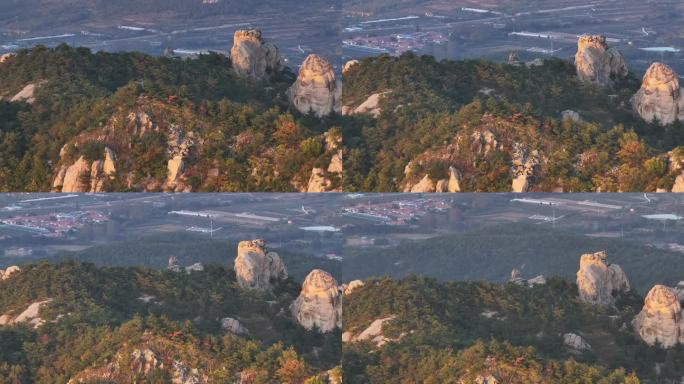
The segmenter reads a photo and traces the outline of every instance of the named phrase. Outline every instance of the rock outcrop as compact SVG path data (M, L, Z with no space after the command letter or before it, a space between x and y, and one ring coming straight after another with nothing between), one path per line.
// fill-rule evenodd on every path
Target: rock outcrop
M522 278L520 270L516 268L514 268L511 273L511 279L508 281L517 285L532 287L539 285L544 285L548 282L544 275L539 275L530 279L526 279Z
M684 343L684 324L682 321L682 310L679 299L673 289L662 285L656 285L650 290L645 299L645 303L642 310L633 321L632 324L637 335L645 342L650 345L654 345L657 343L666 348L672 347L679 343Z
M0 316L0 325L12 325L16 324L25 323L31 324L35 328L39 327L46 322L38 316L42 307L52 302L52 299L47 299L45 300L31 303L25 310L16 316L14 316L11 314L4 314Z
M11 266L4 270L0 269L0 280L6 280L8 279L13 275L21 271L21 269L17 266Z
M333 153L327 169L317 167L312 169L311 175L307 183L306 188L302 191L311 193L328 192L342 192L342 185L333 181L332 177L341 177L343 172L343 152L341 146L342 136L333 135L328 132L325 133L326 149L326 153Z
M292 313L297 322L303 327L310 330L315 328L321 332L325 333L341 327L342 319L342 295L341 288L330 274L320 269L316 269L311 271L304 281L301 292L292 305Z
M395 318L395 316L390 316L383 318L375 319L367 328L357 335L353 335L350 331L343 332L342 339L343 342L355 342L368 340L379 347L392 340L383 335L383 326L387 323Z
M240 287L248 289L263 290L269 290L273 288L274 282L287 278L287 269L277 253L266 250L264 240L257 239L250 241L241 241L238 245L237 256L235 260L234 265L237 281Z
M357 60L350 60L345 63L342 70L342 73L345 74L353 67L359 64L359 61Z
M578 49L575 58L575 63L579 79L584 82L588 82L604 86L612 85L620 78L624 77L629 73L622 54L616 48L608 46L605 36L581 36L578 41Z
M307 57L300 68L297 79L293 85L289 88L288 93L289 100L296 109L304 114L312 112L319 117L327 116L335 112L340 113L340 107L342 87L341 82L336 80L333 68L327 60L317 55L313 54Z
M540 163L540 156L538 151L534 150L530 151L522 145L516 143L513 149L512 162L512 166L511 168L513 176L512 186L511 187L513 192L520 193L528 192L530 185L530 181L534 174L536 169Z
M625 274L619 265L607 263L607 256L606 252L599 252L591 254L585 254L580 257L580 267L577 273L577 283L579 290L580 299L585 303L607 307L614 305L615 300L614 295L617 293L629 292L630 288L629 282Z
M230 55L233 68L237 74L261 79L270 74L278 72L282 69L282 61L277 47L273 44L264 42L261 31L257 30L239 30L234 33L233 45L230 51Z
M349 106L344 106L342 109L342 114L345 115L368 114L376 118L378 118L382 112L382 111L379 105L382 97L390 93L392 91L386 91L384 92L376 93L372 94L362 103L355 107Z
M29 83L9 100L13 102L17 102L22 101L31 104L35 102L35 92L42 83Z
M116 354L111 361L103 365L88 368L76 374L69 380L68 384L92 383L96 382L129 383L149 380L151 375L157 375L161 372L167 375L171 384L203 384L208 383L208 377L201 369L189 367L187 363L177 359L178 352L170 342L159 340L149 340L135 348L125 347Z
M684 172L683 172L675 178L675 181L671 192L676 193L684 193Z
M80 156L72 165L63 164L59 170L53 182L52 187L53 191L57 191L66 193L83 192L102 192L104 189L104 184L106 180L114 175L116 171L115 159L116 159L114 152L109 148L105 146L102 160L88 161L84 156Z
M345 296L350 294L355 290L359 288L364 286L364 282L360 280L354 280L350 282L342 285L343 291L343 293Z
M184 185L178 190L180 178L185 168L186 159L194 145L194 133L190 132L186 134L181 128L175 125L171 125L168 135L167 148L168 157L167 168L167 178L163 187L165 190L169 190L182 191L185 187Z
M660 63L653 63L649 68L644 76L641 88L633 97L631 101L634 111L643 119L648 122L652 122L656 119L660 125L668 125L673 123L677 120L684 121L684 99L677 74L671 68L664 64Z
M6 53L1 55L0 56L0 64L7 62L7 61L16 55L13 53Z
M451 165L448 170L448 177L443 179L436 180L432 180L428 174L425 174L418 182L413 184L409 181L405 186L403 192L419 193L429 193L433 192L440 193L450 193L461 192L461 180L462 176L460 171ZM412 172L412 168L413 164L409 163L405 169L405 173L408 177Z
M221 320L221 327L226 330L237 335L241 335L248 334L249 332L246 327L245 327L236 319L230 317L226 317Z
M577 334L573 333L567 333L563 335L563 341L564 345L573 351L580 352L587 351L592 349L590 344L581 336Z

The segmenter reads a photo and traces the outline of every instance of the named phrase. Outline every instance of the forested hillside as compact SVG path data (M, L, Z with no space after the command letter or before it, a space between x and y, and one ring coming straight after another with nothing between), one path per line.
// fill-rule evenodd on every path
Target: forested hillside
M326 145L340 135L336 122L289 112L289 104L285 92L296 76L288 69L274 74L263 81L240 77L231 69L231 61L222 54L210 54L191 60L148 56L140 53L92 53L88 50L62 45L52 49L39 46L29 50L23 50L0 65L0 134L0 190L7 191L162 191L296 191L305 188L314 167L330 159L333 149ZM69 176L72 165L74 171L81 170L80 177Z
M104 381L120 383L135 382L232 382L237 379L252 383L326 383L340 372L326 372L340 364L340 332L324 334L306 331L290 318L288 308L299 292L299 285L290 280L280 283L273 292L248 292L238 287L234 271L222 266L209 265L202 271L185 272L159 271L143 268L98 268L91 264L66 262L55 265L44 263L25 265L8 279L1 281L0 313L6 314L3 324L12 319L12 325L0 326L0 375L6 383L71 382L95 383ZM31 303L35 309L33 314L22 313Z
M630 322L643 304L642 298L633 294L622 295L617 301L616 308L602 309L581 303L578 297L576 285L560 278L552 278L545 285L530 287L513 284L497 284L466 282L439 283L435 279L411 277L401 280L371 279L346 298L344 315L345 333L358 334L376 319L392 318L383 324L381 334L386 343L379 346L371 340L349 342L344 345L344 367L345 383L399 383L408 382L445 383L474 382L491 379L507 383L676 383L682 376L683 350L679 347L665 350L645 344L631 333ZM590 345L566 343L564 334L578 335Z
M352 191L415 191L426 189L423 181L448 179L450 171L459 182L460 191L508 191L516 189L515 178L523 177L524 185L517 188L532 191L640 191L671 190L679 171L684 142L684 126L680 121L666 126L645 122L632 112L630 99L640 87L639 75L631 74L609 88L580 82L573 63L556 59L518 65L500 64L482 61L436 61L433 57L408 54L398 57L382 56L364 59L346 71L343 103L347 111L344 139L349 153L345 163L345 189ZM375 109L358 110L373 94L380 98Z

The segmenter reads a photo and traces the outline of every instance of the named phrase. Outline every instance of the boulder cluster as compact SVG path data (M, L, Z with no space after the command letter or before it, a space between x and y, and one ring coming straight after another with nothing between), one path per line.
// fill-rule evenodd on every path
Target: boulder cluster
M332 275L325 271L318 269L313 269L303 281L301 292L290 307L291 314L297 323L307 330L316 330L322 333L330 332L341 327L342 319L342 297L345 291L349 291L363 284L359 282L353 282L348 285L339 285ZM238 252L234 265L238 285L245 289L269 291L280 281L287 278L287 272L284 264L277 253L266 251L265 240L251 240L238 243ZM227 317L221 320L223 328L237 334L244 334L248 333L247 329L234 318Z

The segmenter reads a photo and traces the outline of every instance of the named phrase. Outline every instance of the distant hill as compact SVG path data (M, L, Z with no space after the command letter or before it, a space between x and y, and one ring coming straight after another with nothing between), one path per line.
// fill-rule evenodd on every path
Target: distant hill
M238 288L234 272L226 267L211 265L200 271L190 273L151 270L146 268L98 268L91 264L67 262L55 265L44 263L22 265L22 271L1 282L0 313L16 316L32 304L44 302L33 315L33 324L40 322L38 327L19 322L11 326L0 326L0 376L11 383L66 382L73 378L76 382L92 383L105 381L115 383L146 382L171 382L171 378L186 378L178 382L217 382L255 375L268 382L299 380L320 376L321 381L328 377L327 370L340 364L340 332L325 335L305 331L290 318L288 308L299 292L299 285L289 280L278 286L273 293L248 292ZM237 320L249 333L245 333L235 326L231 332L221 327L226 316Z
M401 280L386 279L371 279L346 298L344 316L345 331L357 335L375 320L391 317L382 327L381 336L390 340L380 347L371 342L355 342L343 344L345 383L401 383L406 381L447 383L474 382L490 377L509 384L608 383L669 383L678 381L683 373L681 363L684 353L681 348L662 350L646 345L630 333L630 323L643 304L643 299L636 295L625 296L618 300L616 309L602 310L580 303L575 283L559 278L550 279L546 285L529 288L512 284L498 284L467 282L438 283L435 279L414 277ZM592 348L584 351L574 350L565 345L563 335L569 333L580 335Z
M579 259L582 254L606 250L609 256L609 262L619 264L624 270L634 288L643 293L657 283L676 285L684 275L684 258L678 253L662 250L620 239L594 238L538 225L516 223L512 224L489 226L473 231L418 241L408 241L396 247L370 251L348 252L345 256L343 272L344 281L373 276L384 276L401 277L411 274L436 278L443 281L479 281L502 282L507 281L513 268L522 268L523 277L530 278L540 274L547 276L558 276L574 280L579 266Z
M59 257L111 267L140 266L157 269L166 269L169 256L175 256L181 266L187 266L198 262L205 264L211 263L224 265L232 269L234 260L237 254L237 242L231 241L209 239L205 236L182 232L180 233L166 233L145 236L129 240L94 246L78 252L65 252ZM289 275L300 283L312 269L319 268L331 273L336 279L340 280L342 267L341 263L323 258L317 258L284 250L276 250L287 266Z

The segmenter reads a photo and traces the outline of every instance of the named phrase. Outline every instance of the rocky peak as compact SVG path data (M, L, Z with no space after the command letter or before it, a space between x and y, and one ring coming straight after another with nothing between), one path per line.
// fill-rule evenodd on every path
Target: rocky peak
M684 343L684 324L682 321L682 309L676 293L673 289L662 285L656 285L650 290L645 299L644 307L641 312L637 315L632 324L637 335L649 345L654 345L657 343L666 348L671 347L679 343Z
M629 291L630 289L629 281L619 265L607 263L608 254L604 251L591 254L585 254L580 257L580 267L577 273L577 283L579 290L580 299L585 303L607 307L613 305L615 301L614 294Z
M604 86L611 85L619 78L626 76L628 72L623 56L616 48L608 46L605 36L594 36L586 35L580 37L578 41L578 49L575 58L575 63L577 70L577 75L581 81L592 83Z
M342 317L342 292L335 279L328 273L319 269L315 269L309 273L303 283L301 293L292 305L292 313L297 322L303 327L309 330L316 328L323 333L329 332L337 328L341 327Z
M530 151L524 146L518 143L514 143L512 159L512 165L511 169L513 176L512 186L512 191L518 193L528 192L530 185L530 180L534 174L536 169L540 163L540 156L537 150Z
M340 82L336 80L333 68L327 60L315 54L311 54L304 61L301 67L296 82L288 89L288 97L293 106L299 111L304 114L312 112L319 117L327 116L335 112L340 112L340 106L342 87Z
M267 252L264 240L258 239L249 241L241 241L238 245L237 255L234 264L237 280L240 287L248 289L265 290L270 290L273 286L273 282L279 280L287 278L287 272L284 264L276 252Z
M282 70L281 58L277 46L263 41L261 30L239 30L234 33L233 45L230 51L230 55L233 68L238 75L252 77L259 79L266 77L267 75Z
M653 63L644 75L642 85L640 89L632 98L632 106L635 112L643 119L649 123L657 119L660 125L668 125L678 120L684 121L684 100L680 86L678 76L670 67L662 63Z

